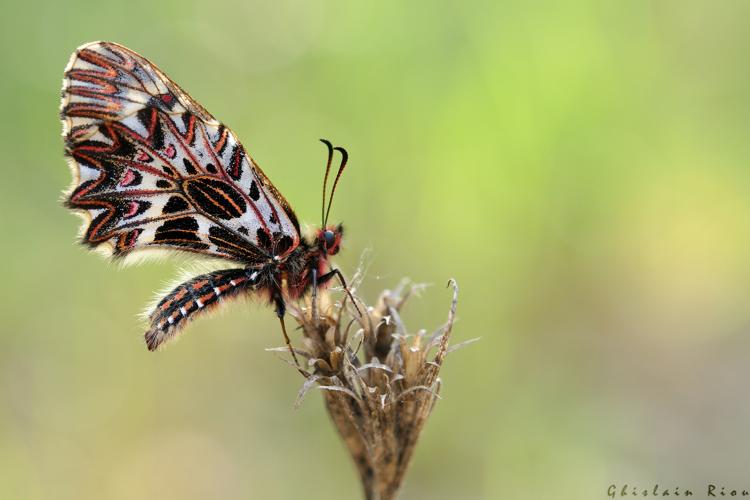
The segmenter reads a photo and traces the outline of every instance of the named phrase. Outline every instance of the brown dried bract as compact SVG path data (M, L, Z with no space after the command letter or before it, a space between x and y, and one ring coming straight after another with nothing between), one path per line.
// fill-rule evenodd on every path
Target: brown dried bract
M439 372L446 355L456 311L458 287L452 279L449 284L454 290L447 322L429 337L424 330L410 336L400 318L400 312L406 301L420 286L403 282L396 290L383 292L374 307L369 307L355 296L358 307L354 307L345 294L341 304L333 304L327 292L320 293L315 309L309 300L305 307L292 306L289 311L302 328L304 349L294 349L298 355L308 360L308 366L303 370L306 380L298 398L297 405L309 390L316 386L323 391L327 409L358 469L367 499L389 500L395 497L401 485L420 434L439 395L441 384Z

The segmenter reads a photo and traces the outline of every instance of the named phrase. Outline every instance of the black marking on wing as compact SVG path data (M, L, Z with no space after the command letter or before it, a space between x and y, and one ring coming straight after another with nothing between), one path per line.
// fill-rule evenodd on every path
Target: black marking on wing
M247 205L241 194L230 184L215 178L207 177L201 177L189 178L183 184L183 189L195 206L205 213L220 219L228 220L241 217L247 209Z
M164 206L162 210L162 214L168 214L180 212L185 211L189 209L189 204L185 201L183 197L175 195L170 197L168 201Z
M252 200L257 202L258 201L260 197L260 193L257 184L255 180L251 181L251 186L248 194Z
M149 134L148 138L151 142L152 147L156 150L161 150L164 146L164 135L159 114L156 108L152 107L144 107L137 112L137 118L148 132Z
M191 161L187 158L183 158L183 164L186 170L189 175L193 175L197 174L197 170L196 168Z
M188 216L166 220L162 225L158 227L153 238L155 243L168 243L172 245L186 245L195 248L208 248L209 246L201 241L197 233L199 226L197 221L193 217Z
M231 178L235 180L239 180L242 175L242 165L245 158L245 153L243 148L239 144L235 144L232 151L228 172Z

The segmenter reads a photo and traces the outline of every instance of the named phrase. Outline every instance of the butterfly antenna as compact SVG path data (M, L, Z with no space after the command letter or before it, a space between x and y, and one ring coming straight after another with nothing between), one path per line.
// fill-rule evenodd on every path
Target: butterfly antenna
M340 178L347 164L348 158L348 153L344 148L340 147L336 147L332 149L340 152L342 156L342 161L334 181L330 195L326 212L325 214L323 227L326 226L331 207L332 202L335 191Z
M327 140L321 138L320 141L327 146L328 150L328 156L325 173L323 186L322 199L321 217L322 227L325 227L326 213L326 191L327 181L333 156L334 149L331 143Z

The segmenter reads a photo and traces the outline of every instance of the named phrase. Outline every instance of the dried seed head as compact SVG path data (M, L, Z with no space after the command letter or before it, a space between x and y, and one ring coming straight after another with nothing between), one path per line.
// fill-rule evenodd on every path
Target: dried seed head
M439 395L441 382L438 375L448 349L448 342L455 318L458 290L456 283L452 279L453 296L447 322L429 337L424 330L409 334L399 314L408 298L424 287L404 281L394 290L384 290L374 307L369 307L355 295L356 308L345 294L341 303L334 303L326 290L320 292L314 305L309 298L302 304L290 304L290 312L302 328L304 349L294 349L297 354L308 360L305 382L299 394L297 405L309 390L316 386L323 391L326 406L334 423L357 467L368 499L393 499L399 490L421 431Z

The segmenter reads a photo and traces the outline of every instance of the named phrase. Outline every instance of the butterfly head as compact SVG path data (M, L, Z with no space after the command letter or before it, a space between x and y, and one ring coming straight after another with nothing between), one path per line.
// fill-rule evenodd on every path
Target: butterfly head
M319 229L317 233L317 243L318 247L324 254L329 256L336 255L339 251L341 242L343 235L343 226L340 224L336 226L329 226Z
M321 141L328 149L328 156L323 184L323 199L321 215L322 219L321 229L317 230L316 241L318 247L325 257L335 255L339 252L343 233L343 227L341 224L337 225L328 225L327 221L329 216L334 194L340 178L348 161L348 154L346 150L340 147L333 147L331 143L323 138ZM341 162L335 177L327 204L326 203L326 188L332 160L336 150L341 154Z

